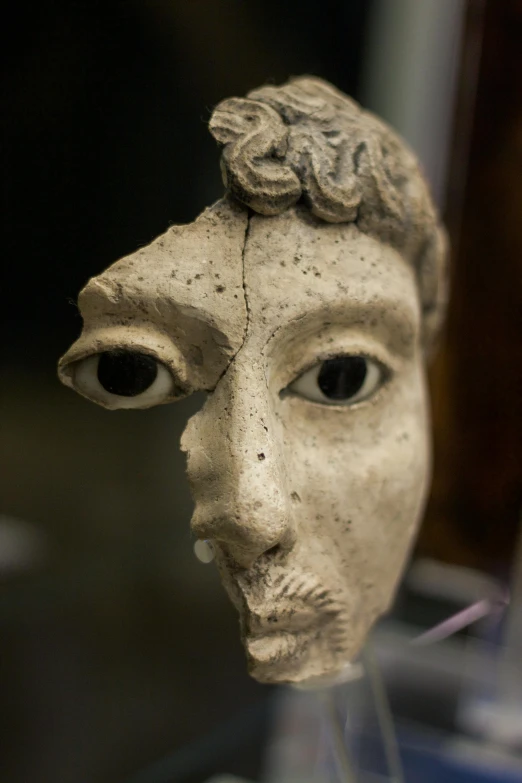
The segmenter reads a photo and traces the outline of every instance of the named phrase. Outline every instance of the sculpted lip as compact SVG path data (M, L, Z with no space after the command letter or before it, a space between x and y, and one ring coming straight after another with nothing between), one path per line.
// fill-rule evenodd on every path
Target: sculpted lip
M248 635L253 638L260 637L265 637L271 635L277 635L282 633L295 634L303 633L317 626L318 618L317 612L310 610L299 612L288 612L273 613L264 618L255 617L251 618L248 624Z
M242 618L245 649L257 671L259 667L272 666L277 661L301 660L307 653L324 628L336 622L341 610L339 597L311 574L295 568L291 573L285 572L271 574L268 580L264 574L235 574L234 582Z
M321 585L301 577L290 582L285 574L285 579L275 589L263 589L262 585L245 584L242 579L236 580L236 586L242 598L244 628L247 639L254 640L272 638L280 638L284 635L302 637L317 632L318 628L331 622L339 613L339 606L330 592Z
M247 651L254 660L259 664L272 662L275 659L294 656L302 645L306 634L301 634L284 631L278 631L254 636L247 636L245 642Z

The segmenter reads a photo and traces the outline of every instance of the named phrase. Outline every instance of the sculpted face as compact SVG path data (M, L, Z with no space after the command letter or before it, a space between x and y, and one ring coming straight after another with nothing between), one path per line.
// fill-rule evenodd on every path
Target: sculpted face
M427 417L417 286L412 269L395 250L361 233L353 224L324 224L299 206L272 218L254 216L224 201L187 227L174 227L148 247L120 261L87 285L79 300L85 323L83 335L61 362L62 380L105 407L143 407L172 400L201 388L210 391L204 408L189 421L181 443L188 456L188 473L196 506L192 524L195 536L212 541L223 582L240 615L242 634L252 675L264 682L298 681L339 671L357 654L373 621L388 607L414 534L426 492L428 469Z
M424 355L444 312L444 236L414 156L389 128L325 82L303 77L280 87L268 86L222 102L214 111L209 128L223 148L222 163L227 196L190 225L173 227L147 247L123 259L87 284L78 301L85 325L82 335L59 364L62 381L106 408L137 408L173 401L200 389L209 392L203 409L189 421L182 439L195 506L192 524L195 537L211 542L224 586L238 610L250 671L261 682L296 682L338 674L357 655L373 622L390 604L422 510L428 484L429 450Z

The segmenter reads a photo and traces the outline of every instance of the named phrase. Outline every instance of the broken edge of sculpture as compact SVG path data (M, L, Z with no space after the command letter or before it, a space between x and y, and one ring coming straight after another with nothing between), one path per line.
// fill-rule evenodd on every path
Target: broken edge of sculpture
M195 508L191 526L197 539L209 541L224 585L238 611L250 673L262 682L315 682L338 678L357 656L375 620L389 607L422 515L430 474L429 408L424 367L443 318L447 296L445 235L414 155L389 127L323 80L302 77L279 87L267 86L218 104L210 121L210 131L221 145L225 196L190 225L174 226L148 246L122 259L87 284L78 300L85 327L79 339L59 363L60 380L105 408L141 408L173 401L200 389L207 392L206 404L188 423L182 441Z

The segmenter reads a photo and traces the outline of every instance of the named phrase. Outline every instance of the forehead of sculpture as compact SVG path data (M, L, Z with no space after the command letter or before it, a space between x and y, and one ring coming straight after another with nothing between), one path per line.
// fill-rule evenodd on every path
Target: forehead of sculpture
M197 348L197 364L209 372L209 376L221 373L243 342L246 326L246 309L243 285L243 255L248 219L247 210L225 199L216 203L191 224L172 227L150 244L119 260L100 275L90 280L79 296L79 306L84 322L84 333L70 351L69 361L98 348L98 342L105 348L123 345L131 331L137 334L154 333L154 346L162 334L188 351L187 362L194 364L194 351L190 354L191 346Z
M242 337L244 329L244 312L242 280L242 258L248 219L246 210L225 199L205 211L193 223L171 227L150 244L119 260L98 276L90 280L79 296L79 306L84 317L114 313L123 314L126 310L136 315L140 313L157 317L160 311L168 320L172 314L172 306L188 314L193 313L200 319L215 327L225 326L229 333L238 331Z
M357 325L380 328L385 338L392 327L401 344L418 342L420 327L420 306L414 271L396 250L363 233L353 224L328 224L314 218L305 208L295 207L275 217L251 216L244 257L244 278L249 314L249 332L265 345L281 328L299 330L312 324L314 328L332 320L339 320Z
M393 348L403 352L417 345L420 328L420 311L413 269L396 250L360 232L354 224L328 224L313 217L307 209L298 205L273 218L253 214L225 199L204 212L193 224L172 227L149 245L124 258L88 283L78 299L84 322L83 333L61 362L64 366L98 351L122 348L148 351L168 364L171 353L173 363L181 365L187 388L212 388L247 338L251 349L263 352L268 344L284 346L286 340L301 339L331 323L373 330L382 341L394 341Z

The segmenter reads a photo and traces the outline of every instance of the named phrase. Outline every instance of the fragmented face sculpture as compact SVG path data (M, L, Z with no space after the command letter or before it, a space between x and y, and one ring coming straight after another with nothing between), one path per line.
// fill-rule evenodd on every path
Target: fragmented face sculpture
M325 82L303 77L280 87L265 87L217 106L209 130L223 146L222 166L227 195L190 225L172 227L152 244L121 260L89 282L78 298L85 330L59 364L62 381L106 408L143 408L176 400L199 389L209 392L204 407L189 422L182 439L195 506L192 526L195 537L211 541L223 583L241 618L241 631L252 675L264 682L296 682L338 673L357 655L373 622L390 605L423 508L429 477L429 428L424 363L444 310L444 236L414 156L388 127Z

